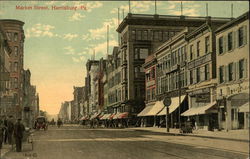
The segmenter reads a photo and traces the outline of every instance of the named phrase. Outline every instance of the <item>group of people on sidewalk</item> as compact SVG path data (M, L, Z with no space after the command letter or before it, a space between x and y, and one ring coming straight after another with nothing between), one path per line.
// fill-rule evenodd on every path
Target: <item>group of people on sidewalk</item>
M4 117L0 117L0 149L2 149L3 145L4 144L13 145L15 142L16 146L16 150L17 152L21 152L22 148L22 142L23 134L25 130L25 129L24 125L21 123L21 119L17 119L16 123L15 120L12 115L11 117L10 115L7 119L4 115Z

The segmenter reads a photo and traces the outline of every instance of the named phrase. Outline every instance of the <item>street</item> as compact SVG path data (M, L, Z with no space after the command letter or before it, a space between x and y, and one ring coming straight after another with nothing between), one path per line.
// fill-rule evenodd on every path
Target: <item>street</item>
M34 149L32 152L30 144L24 143L23 148L23 152L19 153L11 151L5 155L4 159L32 159L30 158L44 159L100 159L104 158L109 159L161 159L165 158L170 159L175 159L179 158L186 159L188 158L193 159L200 158L215 159L230 158L234 159L239 158L246 159L247 157L248 143L233 141L224 141L213 139L206 139L195 137L166 135L168 134L145 131L138 131L130 129L106 129L102 128L94 129L84 128L78 125L66 125L60 128L51 127L46 131L41 130L34 133ZM225 148L217 148L205 143L224 144ZM238 148L238 150L233 151L227 148L229 144Z

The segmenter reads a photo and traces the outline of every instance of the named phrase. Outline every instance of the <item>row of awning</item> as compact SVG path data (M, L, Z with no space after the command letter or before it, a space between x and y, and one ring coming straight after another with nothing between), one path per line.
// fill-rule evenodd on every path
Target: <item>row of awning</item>
M146 116L159 116L166 115L166 108L163 103L162 101L157 101L154 105L150 106L147 106L144 110L140 112L137 116L141 117ZM181 114L181 116L190 116L206 114L211 113L217 113L216 102L212 102L214 103L210 103L204 106L191 108ZM171 98L171 104L169 107L169 114L170 114L176 110L183 101L185 98L185 96L181 96L181 100L179 103L179 97L177 97ZM239 112L249 112L249 102L246 103L239 107Z
M157 116L166 115L166 111L165 107L163 103L163 101L156 101L154 105L148 106L144 108L145 109L141 111L137 116L141 117L144 116ZM181 99L179 104L179 97L175 97L171 98L171 105L169 107L169 113L171 113L175 111L183 101L184 100L186 96L184 94L182 97L181 95Z
M105 120L118 119L128 118L129 113L128 112L124 112L122 113L110 114L106 114L96 113L89 117L87 116L83 116L85 117L80 118L80 120L92 120L97 118L101 120Z

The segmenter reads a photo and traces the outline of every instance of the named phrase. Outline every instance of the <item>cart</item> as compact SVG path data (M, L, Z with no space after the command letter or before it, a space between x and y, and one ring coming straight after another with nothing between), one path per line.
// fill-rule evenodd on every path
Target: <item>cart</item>
M192 126L192 122L188 121L181 124L180 134L181 133L192 133L192 128L193 130Z

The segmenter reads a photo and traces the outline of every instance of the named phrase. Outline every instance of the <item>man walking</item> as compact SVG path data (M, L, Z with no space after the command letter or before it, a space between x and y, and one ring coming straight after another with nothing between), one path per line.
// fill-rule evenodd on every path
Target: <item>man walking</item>
M21 119L18 119L18 120L14 127L14 133L16 144L16 152L21 152L22 148L22 143L23 133L25 129L23 124L21 123Z

